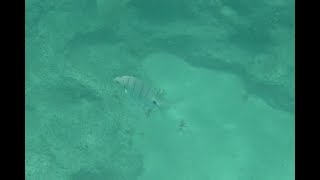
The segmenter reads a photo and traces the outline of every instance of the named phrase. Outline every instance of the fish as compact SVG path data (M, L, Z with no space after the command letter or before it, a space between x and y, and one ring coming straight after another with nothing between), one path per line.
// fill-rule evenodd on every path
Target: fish
M133 76L123 75L125 76L119 76L113 79L113 81L117 83L120 86L124 88L124 92L140 102L142 102L143 105L148 108L148 112L152 109L160 107L161 105L160 99L164 93L164 91L158 90L148 85L138 78Z

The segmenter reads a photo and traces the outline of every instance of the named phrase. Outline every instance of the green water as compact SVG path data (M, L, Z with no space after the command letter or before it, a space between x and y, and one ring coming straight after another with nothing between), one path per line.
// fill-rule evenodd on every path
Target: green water
M256 1L242 0L103 0L26 0L26 103L25 107L26 115L26 179L31 180L209 180L294 180L294 125L294 0L260 0ZM126 75L135 76L151 86L164 90L162 105L150 114L134 99L130 98L123 89L115 84L113 78Z

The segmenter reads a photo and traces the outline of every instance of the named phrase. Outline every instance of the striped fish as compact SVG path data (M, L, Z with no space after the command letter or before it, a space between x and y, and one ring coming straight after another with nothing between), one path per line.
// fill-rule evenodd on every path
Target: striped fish
M125 93L129 94L131 96L140 101L149 108L153 109L155 107L159 107L160 105L159 99L163 93L152 88L146 85L144 82L137 78L132 76L119 76L114 79L114 83L115 82L124 88Z

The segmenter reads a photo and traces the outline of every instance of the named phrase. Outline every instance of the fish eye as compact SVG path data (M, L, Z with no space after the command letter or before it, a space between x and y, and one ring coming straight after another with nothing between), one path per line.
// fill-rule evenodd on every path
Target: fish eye
M151 102L156 105L158 105L158 103L154 100Z

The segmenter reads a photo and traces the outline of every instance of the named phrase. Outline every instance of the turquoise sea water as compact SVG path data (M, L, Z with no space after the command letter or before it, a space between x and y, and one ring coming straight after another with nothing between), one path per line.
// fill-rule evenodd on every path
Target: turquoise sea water
M102 0L26 0L26 103L25 107L26 117L26 179L31 180L192 180L294 180L295 161L294 120L294 0L261 0L255 1L241 0ZM129 97L123 88L118 86L112 79L125 75L135 76L151 86L164 91L161 106L154 111L148 113L137 100Z

